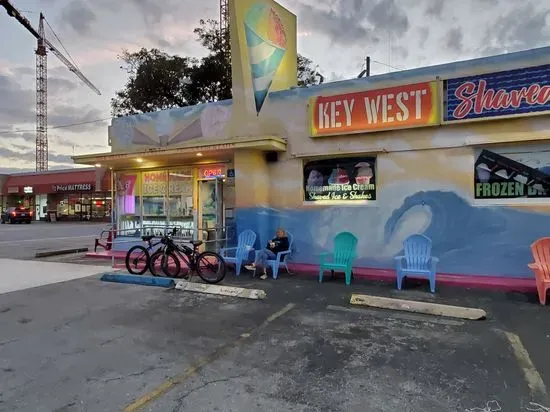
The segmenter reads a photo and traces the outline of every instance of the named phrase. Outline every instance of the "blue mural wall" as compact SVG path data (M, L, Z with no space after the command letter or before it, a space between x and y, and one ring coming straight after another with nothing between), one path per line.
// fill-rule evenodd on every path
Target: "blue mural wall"
M393 244L401 244L405 237L415 232L423 233L433 240L433 255L440 258L439 272L453 274L517 277L533 277L532 272L526 266L532 259L529 245L536 239L550 234L550 219L547 215L504 207L481 207L473 206L453 192L437 191L421 191L409 196L400 204L392 205L388 218L381 223L379 210L372 208L354 208L328 207L324 209L304 210L261 208L239 209L236 216L238 231L251 228L259 234L258 247L264 246L268 238L272 236L278 226L282 226L295 236L295 250L292 257L292 263L318 264L316 254L331 250L332 246L330 239L341 230L350 230L372 248L359 247L359 256L356 262L357 267L394 269L393 254L377 252ZM426 219L422 230L409 230L411 221L418 220L418 214ZM377 241L377 225L382 225L383 237ZM351 223L339 230L342 219L351 219ZM262 229L258 230L257 219L263 219ZM395 256L402 253L402 248L395 248Z

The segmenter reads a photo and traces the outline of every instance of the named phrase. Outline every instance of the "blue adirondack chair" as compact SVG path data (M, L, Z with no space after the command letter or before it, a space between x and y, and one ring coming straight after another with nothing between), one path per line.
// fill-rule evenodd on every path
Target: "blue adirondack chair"
M277 279L278 275L278 269L282 266L286 269L287 273L290 273L287 265L287 261L292 252L292 249L294 238L292 234L288 232L286 232L287 237L289 241L289 247L287 251L279 252L274 260L267 260L266 263L270 267L272 271L272 275L273 279Z
M320 261L319 282L322 283L324 272L329 269L333 275L335 271L343 271L345 274L345 281L346 285L350 285L351 283L353 261L354 261L357 255L356 251L358 240L351 232L341 232L334 237L334 248L332 253L322 253L320 256Z
M426 236L421 234L414 234L405 239L403 245L404 255L395 257L397 276L397 288L401 291L403 278L408 275L426 278L429 280L431 293L435 293L436 271L436 266L440 259L431 256L432 241Z
M243 262L247 262L249 254L254 248L254 244L256 240L256 234L251 230L245 230L239 234L238 239L238 243L237 247L225 248L221 249L220 253L226 263L231 263L235 265L235 272L237 276L239 276Z

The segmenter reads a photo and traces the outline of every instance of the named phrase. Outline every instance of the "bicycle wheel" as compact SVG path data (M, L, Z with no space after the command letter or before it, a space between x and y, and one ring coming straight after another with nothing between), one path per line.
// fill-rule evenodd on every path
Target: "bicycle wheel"
M151 255L149 263L149 270L153 276L158 276L162 277L166 275L162 272L162 258L164 255L164 251L160 250L157 250Z
M162 271L167 277L174 278L178 277L181 269L181 265L177 256L174 252L170 252L170 253L162 255L161 264Z
M128 272L132 274L138 275L142 275L148 270L149 266L150 257L149 253L145 247L137 245L129 249L126 255L125 261Z
M198 275L206 282L212 284L218 283L223 280L226 274L226 268L225 263L222 257L218 254L214 252L207 251L200 254L197 258L197 263L196 270Z

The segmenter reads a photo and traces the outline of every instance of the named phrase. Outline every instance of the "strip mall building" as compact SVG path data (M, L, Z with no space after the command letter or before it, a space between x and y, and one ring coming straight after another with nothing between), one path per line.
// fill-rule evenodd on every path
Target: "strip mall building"
M85 221L89 220L102 221L111 221L111 172L105 168L93 168L85 168L39 172L18 173L0 176L0 208L4 210L9 207L18 206L30 208L33 212L36 220L50 220L53 214L56 220L70 220Z
M260 247L281 225L294 236L293 264L318 264L317 253L331 250L333 235L348 230L359 238L357 267L388 270L394 267L394 257L402 252L402 240L414 233L423 233L433 240L433 254L440 258L439 273L467 276L481 275L490 279L534 278L527 265L531 260L530 243L550 232L550 47L296 89L296 18L274 2L246 1L232 2L233 100L114 119L109 129L111 153L75 157L76 163L114 167L117 185L117 219L120 228L142 228L148 224L174 224L195 219L198 226L235 225L238 232L250 228L258 234Z

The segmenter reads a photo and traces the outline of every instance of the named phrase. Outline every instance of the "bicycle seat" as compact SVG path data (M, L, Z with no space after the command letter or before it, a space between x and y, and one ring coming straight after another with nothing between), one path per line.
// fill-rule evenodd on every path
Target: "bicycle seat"
M194 247L197 247L203 244L203 241L199 240L194 240L190 242Z
M145 235L147 236L142 236L142 240L145 241L149 241L155 237L152 235Z

